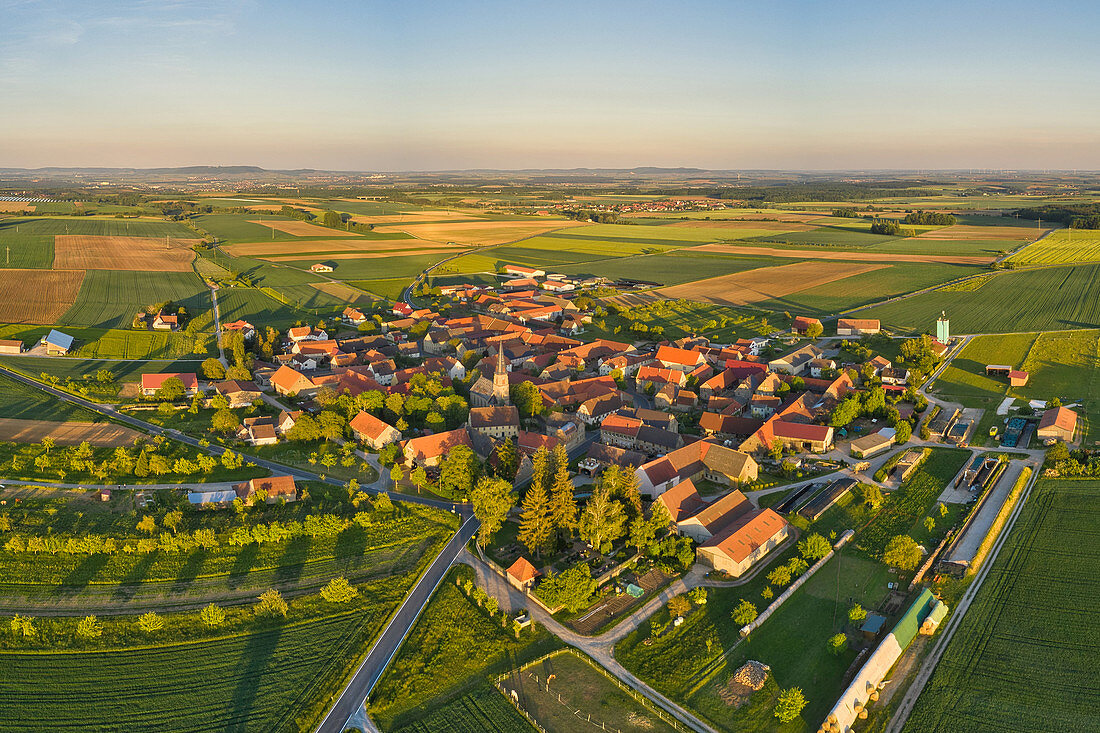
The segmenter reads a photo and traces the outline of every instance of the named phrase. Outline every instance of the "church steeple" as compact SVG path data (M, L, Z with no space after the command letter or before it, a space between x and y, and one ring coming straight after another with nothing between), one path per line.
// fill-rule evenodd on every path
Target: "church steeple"
M500 405L505 405L510 404L510 385L503 352L503 346L498 346L497 362L493 380L493 403Z

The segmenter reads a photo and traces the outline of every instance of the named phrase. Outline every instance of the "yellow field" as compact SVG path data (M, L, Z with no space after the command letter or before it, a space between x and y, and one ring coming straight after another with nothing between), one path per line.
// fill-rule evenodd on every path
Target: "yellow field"
M293 220L289 221L283 220L250 220L250 223L262 225L293 236L312 237L359 237L357 233L328 228L315 225L302 221Z
M888 265L853 262L836 262L808 261L772 267L768 267L720 276L650 291L660 297L671 299L685 299L724 305L745 305L777 298L855 275L884 268Z
M714 252L729 254L740 254L835 261L894 262L942 263L947 264L985 264L992 261L993 256L953 256L902 254L873 252L808 250L785 248L775 248L744 246L721 244L708 244L693 249L693 251Z
M1038 241L1026 247L1008 259L1013 263L1046 265L1055 264L1069 264L1100 261L1100 231L1094 230L1070 229L1066 228L1055 231Z
M423 247L399 252L386 251L380 252L371 252L367 251L317 254L317 258L324 260L342 260L384 258L398 256L447 253L461 253L463 249L451 247ZM279 255L261 256L257 259L273 262L294 261L292 260L309 259L301 254L285 254Z
M416 250L425 247L435 250L448 247L435 242L427 243L409 239L393 240L362 240L321 240L298 243L276 242L265 242L234 244L222 248L228 253L234 256L255 257L285 257L297 258L315 253L347 252L382 253L391 251ZM451 247L455 252L461 248Z
M36 209L36 205L32 203L0 201L0 213L15 213L23 211L34 212Z
M548 221L488 221L429 224L404 224L381 226L374 228L378 232L404 232L419 239L441 243L454 242L473 245L495 245L524 239L559 229L583 226L587 223L568 220L552 220Z

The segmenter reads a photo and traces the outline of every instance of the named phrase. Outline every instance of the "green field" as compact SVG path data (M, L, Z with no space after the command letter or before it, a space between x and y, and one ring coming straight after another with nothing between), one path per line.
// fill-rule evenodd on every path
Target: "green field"
M334 260L335 268L334 272L325 274L334 279L345 280L386 279L402 277L412 278L431 265L453 255L446 252L441 253L355 259ZM307 268L318 261L316 259L287 261L282 263L292 267Z
M311 315L292 308L258 290L250 288L221 288L218 292L218 301L222 323L229 323L241 319L251 322L260 329L268 325L281 329L292 326L300 320L311 319Z
M191 371L199 366L194 360L168 360L158 361L136 360L112 360L52 357L37 357L0 355L0 364L37 379L43 372L63 379L68 378L78 379L94 377L97 371L104 369L112 372L118 381L136 381L142 373L176 371ZM0 327L0 338L10 338L4 332L7 327Z
M467 697L472 693L479 696L487 692L503 697L491 687L490 675L502 673L515 666L519 659L532 659L556 647L560 643L542 629L535 636L529 627L517 640L511 629L503 627L499 613L492 620L486 610L477 606L454 582L460 578L473 578L467 567L451 570L416 623L398 654L380 679L371 697L370 710L372 717L383 730L405 729L420 730L413 724L424 723L429 711L436 715L448 710L451 718L469 718ZM460 731L468 729L454 727L438 729ZM505 725L500 731L518 730ZM522 722L521 717L513 711L511 715ZM510 720L507 716L497 726Z
M387 298L391 300L397 300L406 287L410 284L412 278L393 278L391 279L363 280L347 281L348 284L383 298Z
M93 422L104 419L99 415L81 407L54 398L35 388L22 384L0 374L0 417L11 418L69 421L88 421Z
M951 318L952 333L996 333L1100 327L1100 264L1076 267L1063 267L1007 272L988 279L976 290L938 290L924 293L892 303L860 310L856 316L882 319L883 325L913 332L934 332L935 322L942 310Z
M1092 731L1100 717L1100 692L1093 683L1096 659L1100 656L1100 602L1095 587L1100 568L1100 546L1093 540L1100 517L1100 481L1042 480L1037 484L984 583L962 621L903 729L907 733L945 733L1000 730L1029 731Z
M312 729L326 704L414 580L412 573L371 584L363 591L371 598L358 609L316 619L271 625L268 629L200 641L67 652L0 652L0 716L6 731L34 733L45 730L119 731L132 730L184 731L215 730L295 731ZM93 695L87 692L88 680L110 680Z
M49 235L16 233L15 228L10 226L6 228L0 228L0 255L3 259L3 266L13 268L35 268L48 269L52 267L54 256L54 237ZM6 222L0 222L1 227Z
M1065 228L1053 231L1045 237L1030 245L1011 257L1009 261L1022 265L1074 264L1100 261L1100 232L1094 230L1072 229Z
M600 261L596 263L578 264L555 268L560 272L573 275L604 276L614 279L627 278L654 282L664 285L676 285L704 278L745 271L758 268L791 263L798 260L764 257L756 258L746 255L728 255L695 253L691 249L663 254L645 255Z
M184 307L193 319L199 319L201 328L209 331L212 320L210 292L194 272L151 272L88 270L79 293L74 303L58 321L58 326L82 326L106 329L125 329L129 327L136 312L145 310L149 305L170 300Z
M166 237L198 239L199 235L193 230L180 223L160 220L78 217L40 218L22 217L0 221L0 246L7 234L52 236L69 234L76 235L152 237Z

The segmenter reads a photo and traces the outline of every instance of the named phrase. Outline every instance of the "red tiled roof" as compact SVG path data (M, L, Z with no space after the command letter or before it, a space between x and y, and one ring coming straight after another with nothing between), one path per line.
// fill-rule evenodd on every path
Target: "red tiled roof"
M378 440L387 429L394 429L390 425L378 418L365 411L361 411L350 421L349 426L354 432L365 436L371 440Z
M507 573L516 580L521 583L525 583L537 577L539 573L535 567L525 558L521 556L508 568Z
M1064 407L1049 409L1044 412L1038 427L1040 429L1054 427L1071 432L1075 430L1077 419L1076 413L1069 409Z
M742 517L702 544L703 547L715 547L728 556L735 562L742 562L786 526L787 522L770 508Z
M673 522L679 522L695 514L703 507L704 503L695 486L691 480L686 480L669 489L659 496L657 500L666 507Z
M170 378L176 378L180 380L186 390L192 390L197 388L198 382L197 377L195 373L159 373L155 374L143 374L141 381L143 390L154 389L160 389L165 381Z

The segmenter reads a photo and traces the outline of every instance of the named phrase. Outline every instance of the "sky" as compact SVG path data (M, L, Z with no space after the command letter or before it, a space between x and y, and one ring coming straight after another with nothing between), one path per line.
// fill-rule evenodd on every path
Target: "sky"
M660 166L723 169L1100 169L1100 56L1093 51L1100 14L1098 3L950 2L711 2L509 1L275 2L0 0L0 167L233 165L375 171Z

